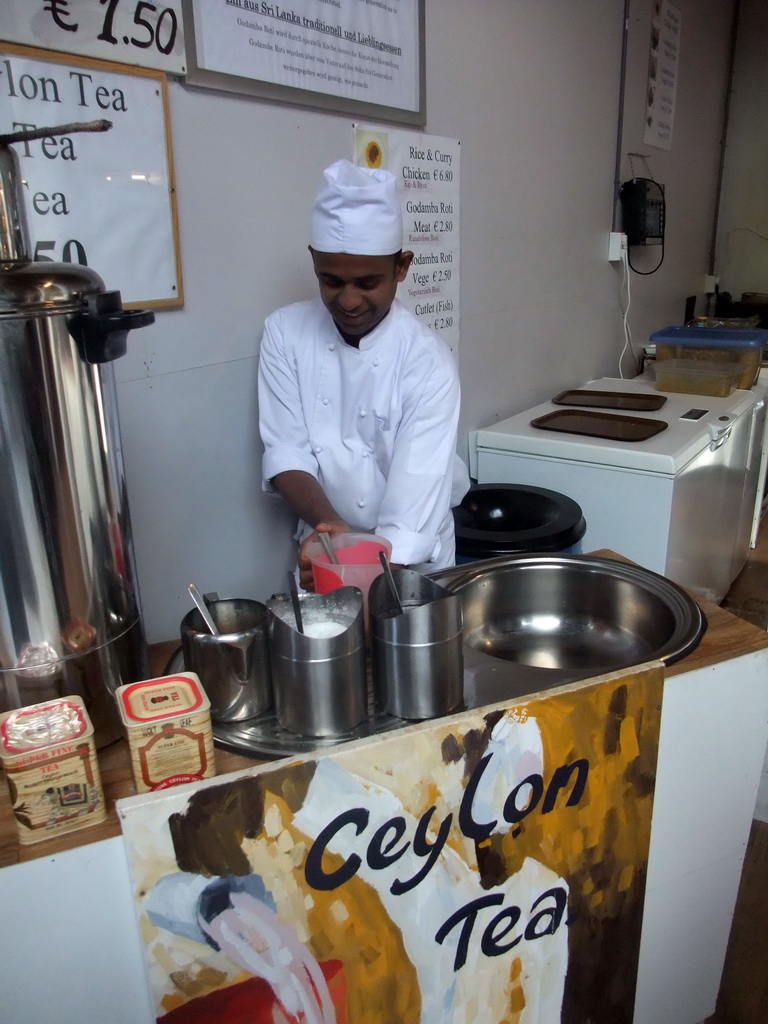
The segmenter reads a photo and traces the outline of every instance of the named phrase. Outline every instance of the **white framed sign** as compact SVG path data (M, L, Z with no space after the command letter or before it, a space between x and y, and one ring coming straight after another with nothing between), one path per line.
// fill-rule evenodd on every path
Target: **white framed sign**
M174 73L183 74L186 70L185 44L180 0L161 0L157 4L138 0L2 0L2 12L0 16L0 34L4 41Z
M183 304L178 247L178 228L170 137L168 130L166 80L163 73L5 45L0 50L0 135L31 128L50 128L105 118L113 125L104 133L72 133L12 144L20 161L34 259L88 264L101 276L108 290L120 290L125 306L170 307Z
M292 0L291 7L265 0L183 0L188 50L188 82L300 105L373 116L410 124L424 124L424 0Z

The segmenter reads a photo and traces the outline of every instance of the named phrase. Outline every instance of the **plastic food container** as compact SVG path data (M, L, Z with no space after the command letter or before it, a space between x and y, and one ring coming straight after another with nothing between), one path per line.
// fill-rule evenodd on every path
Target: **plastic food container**
M734 317L712 318L704 316L698 316L687 322L686 327L692 327L720 328L733 329L752 329L757 328L762 318L758 315L754 315L750 317Z
M654 362L653 367L656 389L663 392L681 393L719 397L727 397L735 390L744 371L742 363L709 363L693 359L672 358Z
M740 371L735 388L750 389L757 380L762 360L763 349L768 343L768 330L729 329L673 326L651 334L650 341L656 344L656 362L674 359L692 360L705 365L739 364ZM694 390L689 393L727 395L731 391L719 392ZM681 390L683 389L662 387L657 380L656 386L660 390Z
M367 615L368 591L374 578L382 572L382 567L378 552L383 551L389 560L391 545L386 539L372 534L352 533L342 533L329 538L339 563L333 566L319 541L308 544L306 552L312 563L314 581L317 594L324 594L344 586L356 586L363 592L364 606Z

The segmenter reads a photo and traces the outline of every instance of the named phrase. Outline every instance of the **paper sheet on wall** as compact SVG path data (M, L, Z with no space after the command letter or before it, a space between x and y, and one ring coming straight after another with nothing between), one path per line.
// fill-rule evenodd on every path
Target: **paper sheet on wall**
M647 105L644 142L664 149L671 150L676 97L680 43L681 15L679 9L665 0L656 1L652 20L647 93Z
M425 134L356 125L354 131L354 160L359 166L382 167L396 175L402 203L404 223L404 248L414 251L414 258L406 280L399 286L398 297L405 306L437 332L456 354L459 346L460 218L460 141Z

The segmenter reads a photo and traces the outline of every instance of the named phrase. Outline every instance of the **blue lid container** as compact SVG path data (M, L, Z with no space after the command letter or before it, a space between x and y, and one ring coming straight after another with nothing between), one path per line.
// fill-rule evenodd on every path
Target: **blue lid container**
M764 350L768 342L768 330L695 326L671 326L652 334L649 339L655 343L657 361L673 358L702 361L708 363L738 363L741 367L740 375L736 382L736 388L749 389L757 382Z
M650 341L659 344L675 344L696 347L709 348L760 349L768 345L768 330L760 329L732 329L701 327L671 326L650 335Z

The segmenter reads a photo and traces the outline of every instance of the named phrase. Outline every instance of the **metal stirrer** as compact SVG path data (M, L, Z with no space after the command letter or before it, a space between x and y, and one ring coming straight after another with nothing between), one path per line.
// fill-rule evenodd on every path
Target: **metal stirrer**
M209 631L214 636L220 635L212 616L205 602L196 585L190 583L188 590Z
M396 604L399 613L402 614L404 609L393 577L390 565L385 552L382 550L379 551L379 558L386 576L390 589L392 595Z
M297 585L294 573L288 570L287 577L288 575L289 590L292 602L298 632L304 634L303 622Z

